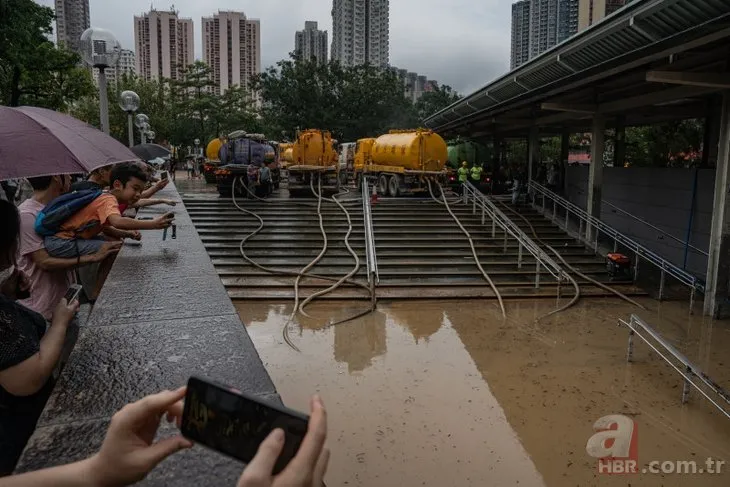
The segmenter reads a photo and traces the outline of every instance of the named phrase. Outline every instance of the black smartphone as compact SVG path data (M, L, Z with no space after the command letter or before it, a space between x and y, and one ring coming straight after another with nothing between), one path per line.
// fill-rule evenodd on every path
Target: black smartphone
M167 171L163 171L161 174L161 179L163 180L167 180L168 178L168 173Z
M77 284L73 284L69 286L69 287L64 297L69 304L78 299L80 294L83 289L81 285Z
M299 412L271 403L229 387L201 378L191 377L188 382L181 427L181 432L186 438L246 463L251 461L263 441L273 429L280 428L285 432L285 445L274 467L274 474L281 472L296 454L306 433L309 417Z

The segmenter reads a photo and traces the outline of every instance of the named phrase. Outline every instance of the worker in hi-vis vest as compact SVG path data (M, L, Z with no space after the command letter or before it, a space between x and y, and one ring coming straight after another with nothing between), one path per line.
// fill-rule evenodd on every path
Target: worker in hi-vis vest
M469 171L468 164L466 161L462 161L462 165L458 170L458 182L461 184L466 183L468 179Z
M482 176L483 169L480 164L475 164L471 169L471 174L470 172L471 179L474 184L479 184Z

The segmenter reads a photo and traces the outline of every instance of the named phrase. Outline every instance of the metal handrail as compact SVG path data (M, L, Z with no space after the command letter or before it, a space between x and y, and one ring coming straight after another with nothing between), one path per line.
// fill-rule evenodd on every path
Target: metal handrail
M689 396L690 388L694 387L730 420L730 413L713 399L698 384L693 381L692 377L698 378L710 391L730 405L730 394L710 378L699 368L668 342L658 333L636 315L631 315L630 320L626 321L619 319L619 324L629 327L629 333L627 351L627 363L632 361L634 348L633 337L637 336L642 340L685 379L682 395L682 404L687 403ZM663 347L684 368L684 372L641 333L644 332L657 343Z
M700 254L709 257L709 253L706 251L696 247L664 230L637 216L603 199L601 203L607 205L630 218L639 222L659 232L684 246L686 246Z
M600 220L590 215L586 211L551 191L534 181L529 181L528 186L528 192L533 195L539 194L543 197L542 206L545 213L545 198L553 200L553 218L557 218L557 207L559 206L565 209L565 228L568 232L569 217L572 212L579 220L579 238L598 251L598 241L601 233L613 239L615 251L619 242L633 252L637 258L634 266L634 279L637 275L639 258L646 260L661 270L661 276L659 296L663 297L665 274L668 274L692 289L692 296L690 300L694 300L694 291L704 292L704 282L700 279L677 266ZM592 227L595 231L595 236L588 232ZM583 232L584 222L586 233Z
M369 186L367 178L362 177L362 194L363 214L365 241L366 259L368 283L373 284L379 283L379 275L375 245L374 230L372 220L372 215L369 191Z
M511 235L518 243L519 247L518 256L518 266L521 267L522 249L526 249L537 261L538 271L541 265L558 281L567 280L567 277L561 267L530 238L526 235L522 229L509 218L488 198L469 182L463 183L464 193L464 203L468 204L470 196L473 203L473 212L475 213L478 206L482 211L482 224L485 224L485 216L489 216L492 221L492 237L495 237L496 226L499 226L504 231L505 237L505 249L507 241L507 235Z

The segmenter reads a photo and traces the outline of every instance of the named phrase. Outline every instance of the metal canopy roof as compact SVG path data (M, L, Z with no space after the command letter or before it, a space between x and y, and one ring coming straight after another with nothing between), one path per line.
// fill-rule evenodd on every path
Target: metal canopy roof
M491 135L523 135L535 124L546 130L568 128L581 129L588 126L595 112L624 118L627 124L651 123L666 119L702 116L705 112L707 94L723 89L716 83L711 86L697 82L689 86L668 85L649 78L649 72L727 73L730 51L730 0L638 0L628 5L605 20L582 32L425 120L426 126L449 135L461 134L476 137Z

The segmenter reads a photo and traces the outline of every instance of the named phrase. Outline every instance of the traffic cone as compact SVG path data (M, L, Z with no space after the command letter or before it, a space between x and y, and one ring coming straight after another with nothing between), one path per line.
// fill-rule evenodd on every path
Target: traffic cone
M378 186L374 185L372 190L371 199L371 205L377 204L378 200L377 187Z

